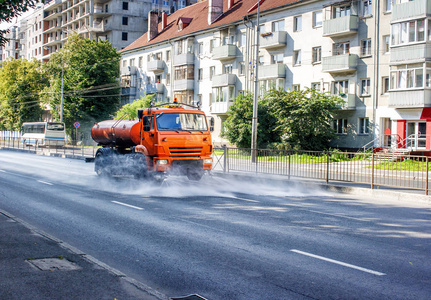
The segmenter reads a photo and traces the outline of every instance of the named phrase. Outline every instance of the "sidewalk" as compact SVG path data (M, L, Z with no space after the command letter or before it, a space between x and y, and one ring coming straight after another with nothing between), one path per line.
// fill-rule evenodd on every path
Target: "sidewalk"
M122 300L126 299L167 300L166 296L142 284L107 266L93 258L66 244L41 232L22 221L0 210L0 299L18 300L59 299L97 299Z

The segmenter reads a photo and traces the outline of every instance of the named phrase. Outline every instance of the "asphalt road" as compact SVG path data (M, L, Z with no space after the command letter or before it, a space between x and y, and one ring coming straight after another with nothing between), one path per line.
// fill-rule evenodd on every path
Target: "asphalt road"
M41 156L2 150L0 154L0 207L16 216L134 278L171 297L196 294L211 299L431 299L431 205L423 203L403 202L324 192L315 187L289 184L280 185L270 182L244 180L206 176L199 184L180 177L172 177L160 187L129 178L105 179L98 178L93 171L93 165L82 161Z

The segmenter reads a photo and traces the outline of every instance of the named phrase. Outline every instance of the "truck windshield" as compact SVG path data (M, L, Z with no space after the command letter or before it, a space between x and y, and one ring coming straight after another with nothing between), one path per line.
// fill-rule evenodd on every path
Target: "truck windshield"
M207 131L207 125L205 116L203 114L185 113L161 113L156 116L157 122L157 129L161 131Z

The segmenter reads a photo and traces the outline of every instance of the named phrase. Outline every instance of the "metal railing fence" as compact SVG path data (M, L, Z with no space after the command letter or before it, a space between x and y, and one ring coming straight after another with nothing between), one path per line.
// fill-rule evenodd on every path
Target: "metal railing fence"
M328 151L299 151L264 149L257 150L257 158L254 164L251 159L251 149L244 149L223 147L214 149L213 160L214 158L213 169L225 172L235 171L279 175L290 177L317 179L327 182L332 181L368 184L372 189L379 186L418 190L423 190L428 196L429 186L429 157L411 155L400 153L372 153Z

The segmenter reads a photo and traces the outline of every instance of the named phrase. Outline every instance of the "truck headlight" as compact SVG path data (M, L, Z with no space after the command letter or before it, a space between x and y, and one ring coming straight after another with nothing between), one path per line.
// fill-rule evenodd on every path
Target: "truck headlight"
M205 159L204 160L204 164L210 164L214 161L213 160L212 158L207 158Z
M167 165L168 164L168 160L162 159L164 160L157 160L157 165Z

